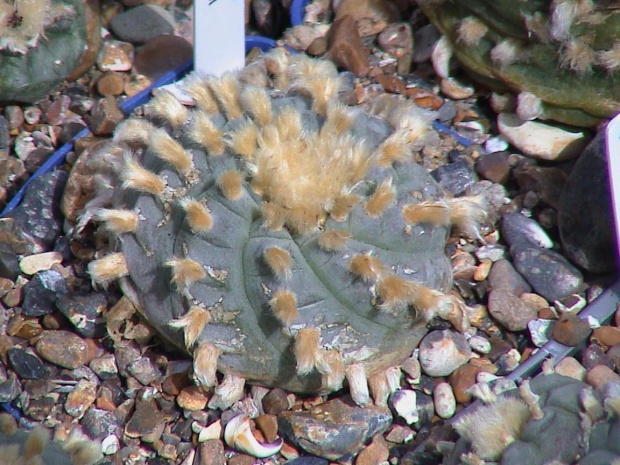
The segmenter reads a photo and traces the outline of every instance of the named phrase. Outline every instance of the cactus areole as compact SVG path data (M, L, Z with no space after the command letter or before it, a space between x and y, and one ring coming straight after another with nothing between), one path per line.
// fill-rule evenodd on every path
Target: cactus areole
M359 404L368 402L367 378L379 377L411 355L425 331L425 322L436 315L449 320L461 331L467 325L462 302L447 293L453 281L444 248L452 223L469 230L467 220L483 215L476 198L447 199L423 168L411 161L411 151L427 135L429 124L412 102L383 98L366 108L348 107L339 102L340 77L331 62L288 56L278 49L237 74L216 78L193 75L184 82L182 103L168 91L160 91L144 110L144 118L133 117L119 126L112 142L98 157L109 167L100 173L101 193L85 207L82 223L94 217L111 232L116 250L89 264L93 280L104 284L118 278L124 291L159 333L194 356L194 379L203 386L217 385L216 368L226 376L219 386L237 387L245 381L302 392L329 392L340 388L346 378Z

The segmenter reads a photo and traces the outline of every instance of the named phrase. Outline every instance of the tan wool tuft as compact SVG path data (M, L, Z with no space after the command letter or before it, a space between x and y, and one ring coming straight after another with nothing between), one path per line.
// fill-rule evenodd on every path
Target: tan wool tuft
M219 112L217 101L211 90L207 81L207 77L203 76L195 72L184 80L184 85L183 89L194 99L198 108L208 114L215 114Z
M367 214L373 218L379 218L383 212L394 203L396 195L394 187L392 185L392 179L388 178L378 185L375 191L366 202L364 209Z
M173 127L178 128L184 124L188 117L189 113L187 109L171 92L164 90L158 90L147 106L148 111L167 120Z
M586 74L592 71L592 67L596 63L597 55L592 47L582 40L576 38L567 41L561 53L561 65L580 74Z
M213 219L208 209L204 204L197 200L189 198L185 198L180 201L181 206L185 211L187 216L186 217L187 222L191 229L196 232L206 232L210 230L213 224Z
M92 218L97 221L104 222L106 229L116 234L131 233L135 233L138 227L139 221L138 214L131 210L113 209L105 209L101 208L96 211Z
M251 159L257 147L258 138L259 136L258 129L252 121L247 121L234 131L229 137L226 143L233 151L235 153L247 159Z
M480 20L472 16L469 16L460 21L458 28L458 40L469 46L477 46L482 38L485 36L488 31L487 26Z
M380 279L376 286L376 293L380 300L378 307L381 311L396 312L400 312L404 310L415 301L420 285L395 275L389 275Z
M146 120L133 118L130 118L120 123L116 128L114 132L113 141L117 143L123 142L132 143L146 144L150 133L156 128L153 124Z
M295 294L293 292L286 290L279 290L275 292L269 302L269 305L274 315L285 327L289 327L299 316Z
M168 324L173 328L182 329L184 333L184 340L185 346L188 350L192 348L205 327L210 322L211 316L208 311L198 306L192 306L184 315L172 321Z
M515 63L520 58L521 50L521 46L515 41L511 39L507 39L500 42L491 50L490 55L493 62L503 67Z
M102 258L91 262L88 265L88 271L93 281L100 284L105 285L112 281L128 275L129 271L125 257L122 253L113 253Z
M285 250L276 246L272 246L265 250L262 255L263 259L270 269L274 276L280 279L284 279L289 277L292 269L292 256Z
M403 206L402 211L403 218L407 224L429 223L435 225L442 225L447 226L450 221L450 210L448 205L443 201L432 201L428 200L417 204L407 204Z
M241 198L243 191L242 185L243 187L244 174L237 170L229 170L220 175L217 181L217 184L225 198L231 201L235 201Z
M227 73L219 78L212 77L208 78L208 85L222 107L228 119L231 120L237 119L243 116L243 111L241 106L238 83L233 73Z
M189 133L190 138L200 145L206 148L210 156L222 155L225 149L223 139L223 135L220 129L216 127L207 113L203 112L195 112L191 125Z
M300 375L308 375L316 366L320 359L320 332L315 328L305 328L299 330L295 336L294 347L294 353L296 358L297 364L296 372Z
M43 453L48 442L50 438L49 432L42 427L37 427L29 434L24 444L24 452L23 457L27 460L36 457L40 457Z
M205 278L206 272L201 264L189 258L172 259L164 264L172 269L172 273L171 282L175 284L178 289L185 289L195 282Z
M163 194L166 184L159 176L140 165L135 159L128 157L125 160L125 169L121 171L120 176L123 183L123 188L127 188L151 194L155 196L159 196Z
M206 341L201 341L195 349L193 353L193 377L197 385L204 387L214 387L217 383L217 364L221 351L214 345Z
M599 51L597 54L597 63L609 72L617 72L620 68L620 41L616 41L610 50Z
M241 98L241 102L245 110L253 117L257 124L261 127L265 126L271 123L272 119L272 112L271 99L266 90L263 88L253 86L249 86L242 91Z
M318 237L317 241L319 246L323 251L328 252L334 252L342 250L346 244L346 243L352 236L350 232L346 230L328 230L321 233Z
M159 159L168 163L180 174L187 174L194 168L192 156L179 142L175 140L163 129L155 129L150 133L149 144Z
M378 279L388 271L386 265L379 259L373 256L369 253L357 254L352 256L349 262L348 268L350 272L365 282L374 281Z

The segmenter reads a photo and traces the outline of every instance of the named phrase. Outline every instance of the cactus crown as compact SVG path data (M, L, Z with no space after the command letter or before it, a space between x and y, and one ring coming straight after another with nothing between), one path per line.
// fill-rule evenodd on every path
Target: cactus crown
M104 284L119 278L124 291L161 334L194 355L194 379L205 387L217 384L216 368L225 373L212 405L228 405L240 391L244 379L299 391L336 390L346 378L359 404L368 403L367 376L375 376L375 392L387 392L386 366L401 364L425 333L424 322L436 315L450 320L460 331L467 327L462 301L444 293L451 285L450 267L443 249L452 222L462 230L476 235L475 221L484 216L479 198L446 199L424 169L411 161L411 149L422 144L430 125L413 103L389 98L377 100L365 110L348 107L339 102L340 78L332 63L275 51L237 74L218 78L193 75L184 82L181 100L168 91L160 91L144 110L145 118L132 118L119 125L112 143L99 151L94 162L107 167L99 170L99 194L86 206L81 225L94 217L111 232L117 251L89 264L92 280Z

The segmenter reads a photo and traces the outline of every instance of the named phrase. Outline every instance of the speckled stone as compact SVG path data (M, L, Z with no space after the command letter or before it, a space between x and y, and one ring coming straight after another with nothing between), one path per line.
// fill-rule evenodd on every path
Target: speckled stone
M90 354L86 341L75 334L64 330L50 330L44 332L36 344L36 348L40 356L44 359L56 365L70 369L74 369L84 365L89 362Z
M419 346L419 360L424 372L430 376L445 376L449 375L459 367L467 362L471 356L471 349L465 337L460 333L449 330L431 331L424 337Z

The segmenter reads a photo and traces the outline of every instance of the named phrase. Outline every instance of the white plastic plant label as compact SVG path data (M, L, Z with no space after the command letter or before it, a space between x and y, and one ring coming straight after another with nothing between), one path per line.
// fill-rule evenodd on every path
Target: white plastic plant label
M612 201L616 228L616 241L618 245L618 249L620 252L620 242L619 238L620 232L620 114L617 114L608 124L606 130L606 143L608 166L612 197Z
M220 75L227 71L232 71L243 67L245 58L245 47L244 0L194 0L194 70L209 74Z

